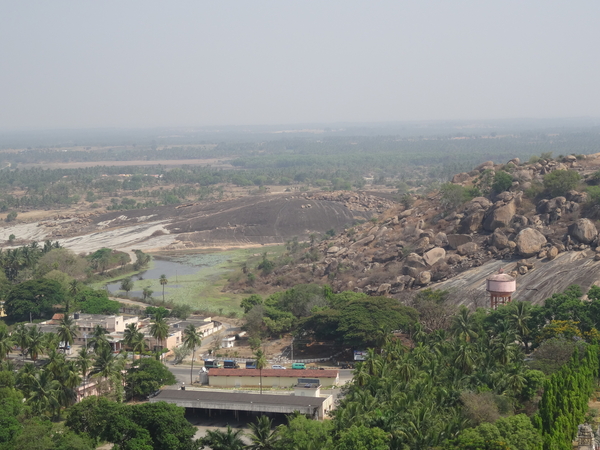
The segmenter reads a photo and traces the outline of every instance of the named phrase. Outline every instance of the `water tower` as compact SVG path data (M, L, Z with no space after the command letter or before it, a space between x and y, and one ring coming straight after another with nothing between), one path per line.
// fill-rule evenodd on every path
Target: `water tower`
M498 272L499 273L494 274L487 278L487 290L490 294L490 307L495 310L498 306L508 304L512 299L512 295L516 290L516 279L507 274L503 273L503 269L501 267Z

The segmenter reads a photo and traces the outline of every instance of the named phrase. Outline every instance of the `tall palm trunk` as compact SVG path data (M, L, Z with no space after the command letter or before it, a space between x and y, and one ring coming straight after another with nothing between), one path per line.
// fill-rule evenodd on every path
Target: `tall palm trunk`
M194 384L193 383L193 370L195 355L195 347L194 345L192 356L191 366L190 379L190 385Z

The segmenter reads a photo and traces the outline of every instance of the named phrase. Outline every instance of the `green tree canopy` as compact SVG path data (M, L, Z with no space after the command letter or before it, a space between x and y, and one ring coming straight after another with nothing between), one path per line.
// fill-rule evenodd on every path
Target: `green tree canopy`
M24 282L12 288L7 297L5 304L6 313L11 320L22 321L29 320L30 311L34 318L42 318L51 316L53 311L53 305L59 304L63 304L65 295L64 291L59 283L55 281L43 279L38 279Z
M90 314L102 314L111 315L118 314L121 306L119 302L109 299L106 291L99 289L97 290L89 288L85 288L76 295L76 299L82 312Z

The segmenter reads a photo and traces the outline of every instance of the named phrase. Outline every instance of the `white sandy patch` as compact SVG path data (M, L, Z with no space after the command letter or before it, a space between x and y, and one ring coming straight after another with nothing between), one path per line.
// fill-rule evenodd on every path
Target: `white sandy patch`
M170 221L156 221L147 223L136 225L105 230L93 233L89 235L73 237L59 240L60 244L72 250L76 253L84 252L88 253L104 247L122 251L130 252L134 249L146 250L169 245L175 241L175 236L170 234L163 226ZM154 232L161 230L165 235L150 237Z

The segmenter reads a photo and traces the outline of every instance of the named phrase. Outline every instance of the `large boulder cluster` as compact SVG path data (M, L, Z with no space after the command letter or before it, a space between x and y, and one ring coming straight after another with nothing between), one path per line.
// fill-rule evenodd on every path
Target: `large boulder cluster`
M394 206L394 202L383 198L374 196L359 192L339 191L327 192L315 194L302 194L303 197L314 200L322 200L339 202L349 209L355 211L372 211L377 213L381 213Z
M524 191L535 181L541 181L544 175L556 170L577 169L580 163L576 157L571 155L559 161L541 160L532 164L523 164L516 158L503 165L497 165L490 161L483 163L470 172L456 175L452 181L467 186L484 173L506 170L512 174L513 182L509 191L487 197L476 197L455 211L444 211L436 196L419 197L409 210L397 204L384 211L377 223L368 222L358 225L331 239L316 243L306 252L320 257L316 260L295 265L296 270L309 274L306 278L314 281L322 277L338 291L351 290L377 295L396 294L406 289L416 289L450 278L467 269L480 266L490 259L519 260L514 276L523 276L535 268L535 259L550 260L557 258L561 252L598 248L596 259L600 260L600 238L595 223L587 218L580 218L587 196L584 192L570 191L567 195L539 201L536 205L524 197ZM354 193L327 193L319 194L323 199L343 201L347 206L385 208L387 201ZM287 271L280 269L272 276L279 280Z

